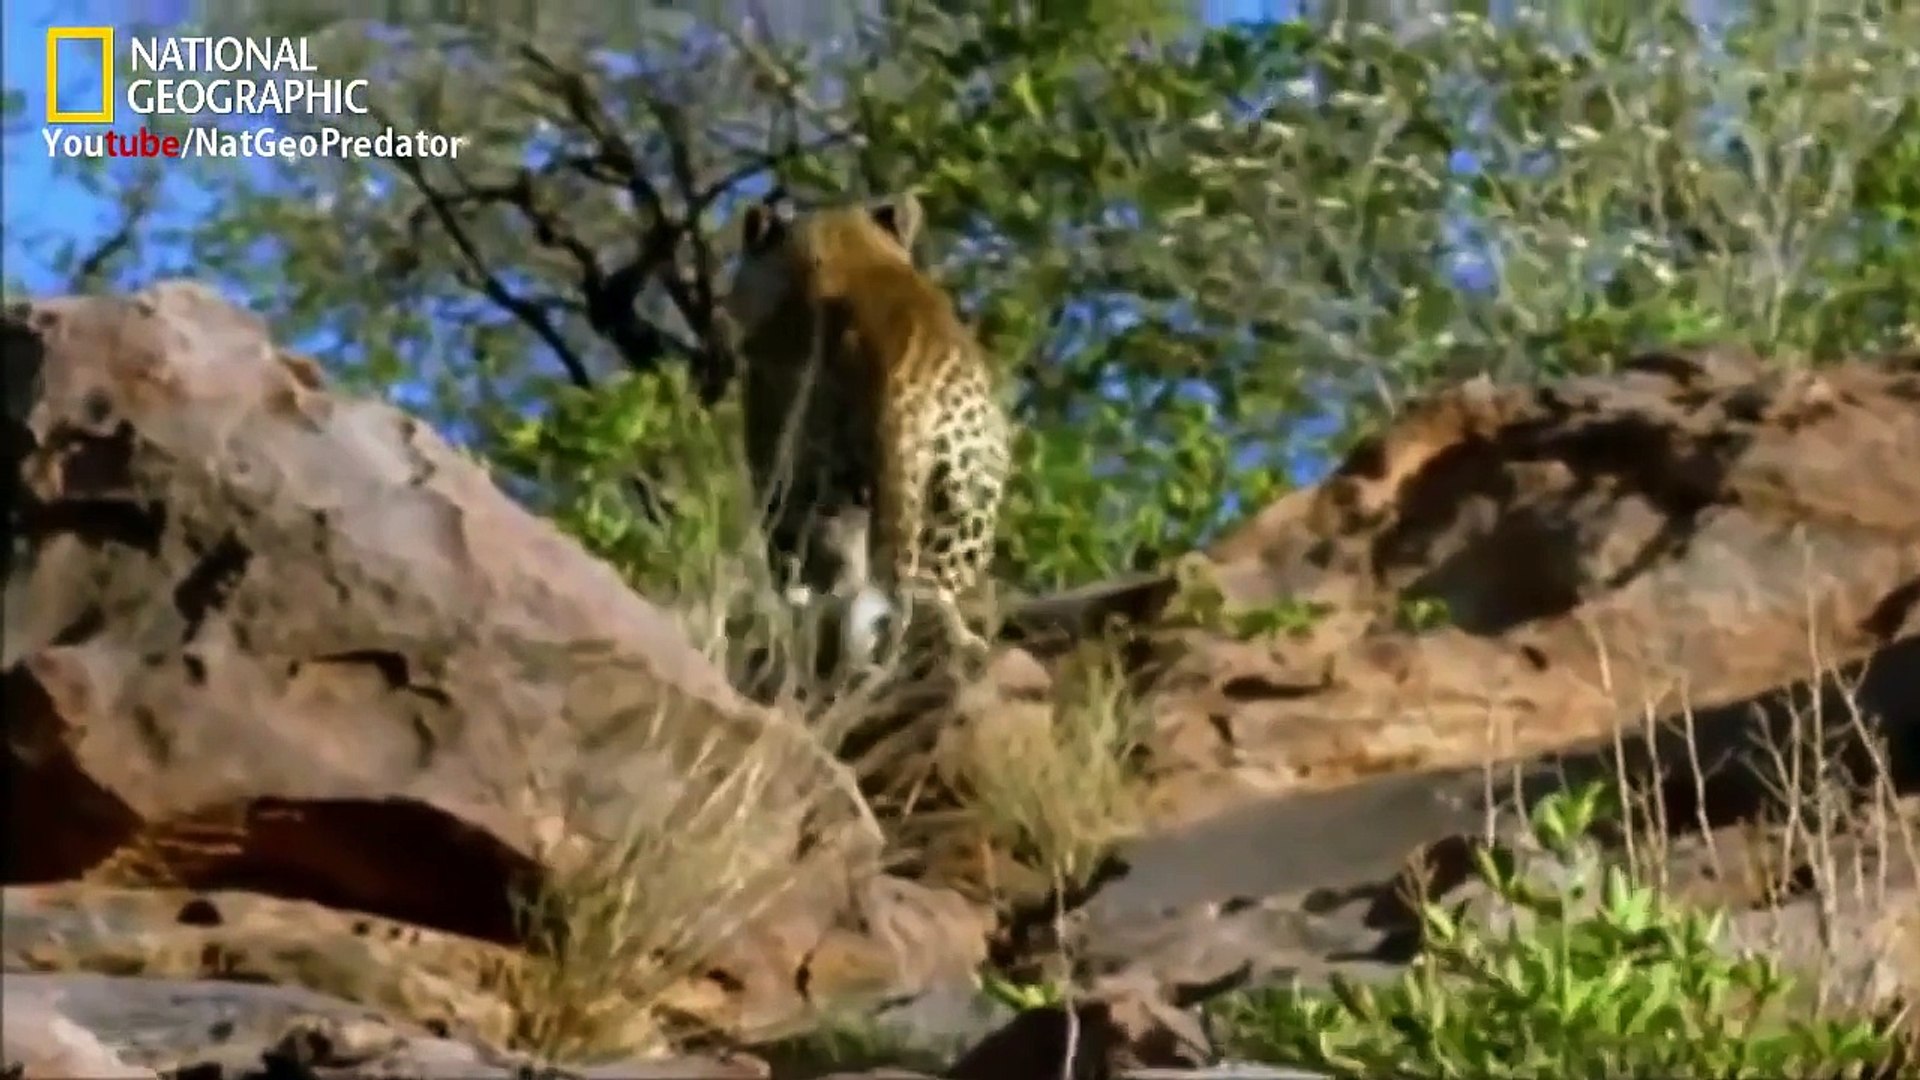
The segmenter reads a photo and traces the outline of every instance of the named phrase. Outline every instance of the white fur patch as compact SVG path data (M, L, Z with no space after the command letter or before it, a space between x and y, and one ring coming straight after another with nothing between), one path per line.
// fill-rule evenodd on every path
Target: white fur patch
M864 663L872 663L877 659L884 623L894 612L894 604L883 592L871 586L863 586L852 597L845 612L843 626L843 650L851 658Z

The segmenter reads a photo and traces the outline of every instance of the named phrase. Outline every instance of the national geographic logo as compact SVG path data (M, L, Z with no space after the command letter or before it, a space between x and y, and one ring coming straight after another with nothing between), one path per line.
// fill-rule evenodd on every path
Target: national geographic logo
M351 114L368 116L368 78L321 78L305 37L166 36L158 37L127 36L126 68L130 75L123 86L116 70L116 36L113 27L57 27L47 30L47 125L113 125L118 101L123 97L129 111L145 118L213 115L262 118ZM96 108L74 108L75 102L60 101L62 45L71 65L75 45L99 45L101 97Z
M113 124L116 95L114 91L114 27L53 27L46 31L46 123L50 125L63 124ZM100 98L96 108L63 108L60 99L59 61L63 42L84 46L97 44L99 48Z
M324 157L371 159L457 157L467 137L358 122L347 127L309 118L371 115L369 78L331 78L321 75L304 37L166 36L116 35L115 27L49 27L46 32L46 126L42 132L50 158L269 157L290 160ZM86 101L62 100L62 56L68 69L91 58L85 51L98 47L99 99ZM130 117L147 121L135 132L114 132L118 101L124 97ZM300 130L283 134L261 120L286 123ZM116 64L116 44L126 46L125 64ZM93 127L93 131L71 131L68 127Z

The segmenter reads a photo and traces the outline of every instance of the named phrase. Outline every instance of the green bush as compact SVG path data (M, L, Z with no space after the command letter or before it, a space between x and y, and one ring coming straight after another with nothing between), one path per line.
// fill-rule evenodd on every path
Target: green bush
M682 367L649 373L617 375L593 391L561 386L549 391L551 406L535 416L504 415L494 422L490 459L503 473L529 482L552 519L593 553L613 563L642 593L667 600L704 601L739 589L741 581L758 575L760 557L753 545L755 512L738 449L738 413L731 398L712 410L700 404Z
M1554 884L1517 870L1511 858L1483 850L1478 875L1513 917L1500 929L1467 917L1465 905L1422 905L1425 945L1409 970L1393 982L1371 988L1337 978L1330 994L1281 989L1233 999L1219 1011L1237 1056L1292 1062L1350 1077L1763 1077L1867 1075L1894 1055L1893 1035L1868 1020L1792 1016L1784 1002L1793 982L1766 957L1730 955L1723 942L1724 916L1681 909L1652 889L1636 885L1622 869L1580 857L1579 844L1594 822L1604 789L1593 787L1548 798L1535 810L1531 832L1563 870Z

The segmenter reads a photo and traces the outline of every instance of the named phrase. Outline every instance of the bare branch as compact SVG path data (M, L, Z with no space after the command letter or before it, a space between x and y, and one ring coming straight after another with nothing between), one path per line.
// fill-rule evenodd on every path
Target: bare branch
M568 116L592 137L610 163L622 171L626 189L633 201L636 209L650 213L656 225L668 219L665 206L657 190L647 181L632 145L618 133L614 122L600 105L584 74L559 67L541 51L529 45L520 45L517 51L546 77L547 89L556 95L566 107Z
M574 384L583 389L591 389L594 383L584 359L569 344L549 317L547 309L537 302L517 294L507 287L482 254L442 193L427 180L418 161L400 157L393 162L426 201L426 206L459 251L480 289L490 300L525 324L554 354Z
M534 223L546 222L533 203L530 175L523 170L516 183L485 188L462 181L463 191L451 197L428 182L418 164L410 159L395 162L426 200L426 206L462 253L469 271L483 292L494 303L521 321L554 351L576 386L590 390L594 385L583 359L568 345L549 315L552 307L565 305L555 302L550 305L513 293L493 272L454 212L454 203L484 201L489 197L516 206ZM657 521L671 510L645 476L635 473L628 476L628 486L643 514ZM586 317L599 329L589 297ZM625 309L628 322L637 323L630 300Z
M684 108L654 98L649 101L651 110L660 121L666 141L671 169L676 184L690 205L696 200L701 192L692 150L694 136L688 125ZM704 230L693 228L687 231L694 262L689 299L692 303L683 310L690 324L703 340L713 341L715 260ZM693 209L688 224L697 223L700 209Z
M655 94L643 95L644 108L659 124L652 142L636 146L606 107L591 75L532 44L520 43L512 50L530 69L527 109L582 141L503 182L479 185L456 173L453 188L430 184L420 166L405 162L401 170L428 201L411 223L417 230L429 213L448 231L479 291L546 340L577 383L585 384L585 367L563 341L553 320L560 309L577 313L632 371L655 370L667 357L678 357L692 366L703 399L716 401L733 377L731 340L725 330L716 287L721 261L701 223L711 205L751 177L778 170L786 160L854 137L842 128L806 147L795 136L779 150L753 152L717 178L704 177L697 153L702 137L683 107ZM502 207L525 223L539 247L561 256L579 303L539 302L510 290L491 269L460 215L485 204ZM569 223L566 210L545 205L546 181L563 172L624 192L638 217L634 250L624 259L612 258ZM693 334L690 341L640 314L639 301L649 286L657 282ZM646 162L664 159L665 177L652 177Z

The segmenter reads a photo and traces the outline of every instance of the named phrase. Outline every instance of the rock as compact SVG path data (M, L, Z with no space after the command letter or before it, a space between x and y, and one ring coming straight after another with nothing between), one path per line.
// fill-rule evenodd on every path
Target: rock
M8 1018L20 1013L44 1019L49 1030L63 1028L129 1066L162 1071L180 1067L211 1047L226 1045L269 1045L296 1022L329 1019L358 1023L380 1023L376 1012L295 987L280 987L213 980L152 979L83 973L9 974L0 983Z
M1515 844L1517 823L1505 809L1487 810L1488 778L1478 769L1379 778L1335 790L1271 798L1143 838L1121 852L1126 870L1107 882L1075 913L1065 949L1092 972L1139 972L1163 983L1177 1002L1197 1001L1232 988L1294 980L1321 985L1333 973L1364 980L1393 977L1419 944L1417 918L1406 896L1423 886L1431 898L1469 902L1470 911L1497 928L1502 920L1470 873L1469 847L1488 833ZM1869 997L1920 994L1920 956L1913 922L1887 913L1913 909L1916 848L1899 838L1920 835L1920 798L1912 797L1837 825L1819 844L1756 825L1766 788L1779 782L1758 759L1730 757L1729 743L1751 744L1752 726L1744 710L1702 715L1695 736L1706 779L1695 781L1686 754L1671 746L1657 753L1635 738L1624 738L1617 753L1638 785L1658 788L1673 817L1664 825L1639 825L1639 872L1679 901L1734 911L1728 947L1766 951L1802 974ZM1561 754L1516 766L1519 780L1494 782L1496 796L1516 787L1523 803L1581 777L1612 775L1617 751L1609 746L1586 754ZM1834 680L1855 686L1862 702L1880 701L1872 681L1842 669ZM1847 812L1846 797L1836 792L1824 813ZM1882 669L1911 675L1911 655ZM1805 926L1804 934L1762 932L1784 926ZM1665 763L1672 775L1654 771L1648 760ZM1723 822L1700 834L1698 821ZM1816 912L1828 920L1815 935Z
M1765 909L1741 911L1729 920L1727 947L1733 953L1769 955L1806 984L1824 984L1836 1005L1856 1006L1866 1012L1883 1003L1920 997L1920 887L1889 888L1869 907L1858 897L1840 900L1823 912L1821 898L1807 895Z
M1080 1080L1111 1077L1138 1068L1191 1068L1203 1064L1212 1052L1208 1040L1194 1018L1160 1000L1153 989L1135 980L1111 982L1068 1006L1058 1005L1027 1009L960 1058L946 1073L948 1080L1052 1080L1062 1076Z
M898 1044L924 1050L944 1061L952 1060L1013 1020L1016 1010L990 995L983 993L974 978L935 985L907 999L890 1002L875 1010L872 1020L874 1028Z
M1119 1074L1119 1080L1330 1080L1325 1072L1314 1072L1309 1068L1295 1068L1288 1065L1261 1065L1252 1061L1224 1061L1220 1065L1204 1068L1130 1068Z
M71 298L30 304L8 313L8 383L33 387L25 414L11 417L27 544L7 583L6 662L9 699L21 703L12 792L24 806L63 806L62 815L15 814L9 854L9 880L68 880L106 865L194 888L236 883L498 941L513 937L505 885L531 872L541 816L522 804L535 783L573 783L594 724L634 723L599 702L617 677L624 709L665 719L671 741L691 742L730 728L750 740L788 721L744 703L664 613L631 594L614 572L496 490L481 467L388 405L337 398L272 347L262 323L194 285L167 282L132 298ZM621 765L595 754L596 772L664 781L662 747L649 747ZM792 772L805 772L809 754L794 750Z
M345 1080L357 1077L406 1077L410 1080L515 1080L540 1063L426 1033L339 1000L298 989L208 979L180 980L81 974L10 975L4 982L8 1061L27 1060L31 1076L34 1058L28 1056L48 1035L91 1056L70 1055L45 1076L155 1077L156 1072L199 1080ZM545 1075L561 1080L764 1080L765 1064L737 1056L619 1062L590 1068L550 1069Z
M708 1024L755 1042L791 1035L823 1010L907 1000L968 980L985 960L993 920L991 912L946 890L884 874L853 887L848 899L829 889L794 894L783 905L713 952L704 986L716 992L703 1003L682 992L672 1004Z
M365 1067L485 1075L514 1016L485 973L527 960L510 901L517 888L608 865L606 838L650 827L656 861L623 874L672 911L737 915L649 1005L708 1034L772 1041L851 1001L900 1029L943 1039L975 1036L998 1018L964 1003L970 973L988 957L1016 966L1051 948L1101 992L1080 1002L1082 1074L1196 1069L1204 1057L1179 1011L1226 988L1278 979L1392 975L1419 944L1409 889L1481 905L1467 870L1473 842L1515 836L1512 811L1577 778L1623 778L1658 796L1659 821L1637 821L1674 896L1733 908L1735 943L1758 941L1764 912L1822 949L1770 946L1797 965L1831 960L1872 996L1913 989L1912 860L1882 842L1869 860L1883 891L1850 907L1746 886L1824 880L1801 851L1747 838L1783 797L1757 744L1807 738L1820 720L1834 785L1911 811L1920 753L1920 366L1896 359L1786 374L1736 350L1646 355L1615 375L1523 389L1477 381L1436 395L1360 446L1324 484L1290 494L1175 568L1021 602L985 678L931 689L855 730L864 790L792 715L743 699L661 610L493 486L482 468L394 409L329 392L313 364L275 348L259 321L182 282L127 297L63 298L10 307L3 331L10 508L21 523L7 570L0 673L9 704L6 959L10 982L80 967L97 980L22 999L6 1040L39 1070L137 1070L204 1050L206 1018L243 1010L259 1030L199 1060L235 1076L273 1064L321 1077ZM966 749L1044 736L1059 722L1064 661L1091 632L1116 620L1138 628L1122 652L1146 716L1142 833L1065 900L1064 941L1028 917L1055 882L987 840L965 804ZM1068 1012L1026 1012L964 1054L953 1075L1057 1076ZM724 842L688 835L691 803L746 809ZM902 814L888 834L909 857L883 875L869 801ZM185 1024L151 1046L125 1025L161 1000ZM1823 838L1824 850L1866 850L1873 830L1850 824ZM288 984L237 990L220 975Z
M1920 374L1911 360L1855 361L1813 375L1775 372L1724 352L1644 356L1621 375L1531 388L1473 384L1440 393L1358 448L1326 483L1290 494L1169 576L1187 582L1140 631L1154 652L1137 666L1155 725L1145 756L1151 824L1074 916L1065 950L1092 972L1144 971L1186 1001L1254 981L1390 976L1418 945L1412 910L1398 894L1424 877L1440 895L1468 882L1467 845L1493 827L1512 835L1502 804L1527 803L1571 780L1617 775L1658 790L1669 838L1754 820L1776 806L1780 777L1759 746L1787 746L1821 716L1839 784L1920 788L1920 476ZM1006 686L975 704L968 723L994 723L1048 695L1025 664L1000 663ZM1284 611L1288 630L1237 630L1230 620L1181 623L1195 581L1216 590L1228 614ZM1077 591L1075 603L1151 609L1152 581ZM1699 879L1703 867L1675 865L1671 885ZM1845 931L1884 944L1885 932Z
M1169 574L1137 573L1039 597L1022 598L1012 603L999 639L1019 643L1025 651L1049 656L1061 642L1077 640L1096 634L1110 623L1128 624L1153 621L1175 592L1175 582Z
M366 915L336 911L316 904L238 892L116 888L87 884L5 888L0 954L6 972L90 972L175 980L224 979L306 988L429 1028L471 1035L501 1045L512 1034L512 1003L498 979L488 976L514 962L516 953L503 946Z
M1329 1080L1326 1074L1283 1066L1273 1066L1250 1063L1229 1062L1202 1068L1130 1068L1112 1074L1115 1080ZM937 1080L927 1074L902 1070L884 1068L857 1072L838 1072L817 1078L817 1080ZM1045 1074L1045 1080L1057 1080L1057 1074Z
M150 1069L129 1064L91 1032L59 1013L46 995L32 993L33 987L17 987L10 979L0 984L4 1008L0 1010L0 1066L20 1066L22 1080L67 1080L74 1077L99 1077L114 1080L152 1080L157 1075Z
M1623 724L1746 703L1800 680L1811 666L1859 663L1920 630L1920 454L1920 371L1907 362L1851 362L1810 375L1759 371L1725 351L1644 356L1617 379L1584 378L1536 388L1468 386L1440 393L1355 450L1326 483L1287 495L1206 552L1215 583L1232 608L1321 603L1327 612L1306 632L1231 637L1212 630L1190 634L1160 679L1155 804L1164 820L1195 820L1232 804L1286 792L1336 787L1369 777L1524 759L1608 736ZM1437 607L1444 604L1444 622L1413 626ZM1910 708L1919 695L1910 682L1900 693Z
M275 348L262 322L192 283L166 282L129 297L69 297L10 306L4 326L7 470L21 526L7 571L3 644L10 808L4 880L266 894L497 944L517 943L514 892L593 860L594 840L645 827L664 835L656 881L686 890L682 911L737 903L748 925L717 937L747 940L677 994L708 1014L784 1023L806 1011L804 967L830 971L821 984L877 985L943 966L964 974L984 947L978 910L875 872L878 830L849 773L791 716L744 701L663 611L630 591L615 572L497 490L481 467L395 408L331 393L312 364ZM712 798L753 808L721 845L686 833L693 808ZM890 943L864 940L863 925L887 927ZM337 920L314 919L314 935L338 935Z
M1068 949L1096 973L1140 972L1167 987L1176 1000L1201 999L1221 990L1298 978L1316 983L1335 971L1354 977L1385 977L1400 969L1412 921L1393 903L1408 866L1429 845L1478 827L1477 778L1387 777L1347 789L1270 799L1198 823L1152 834L1122 851L1126 872L1103 885L1077 913Z

